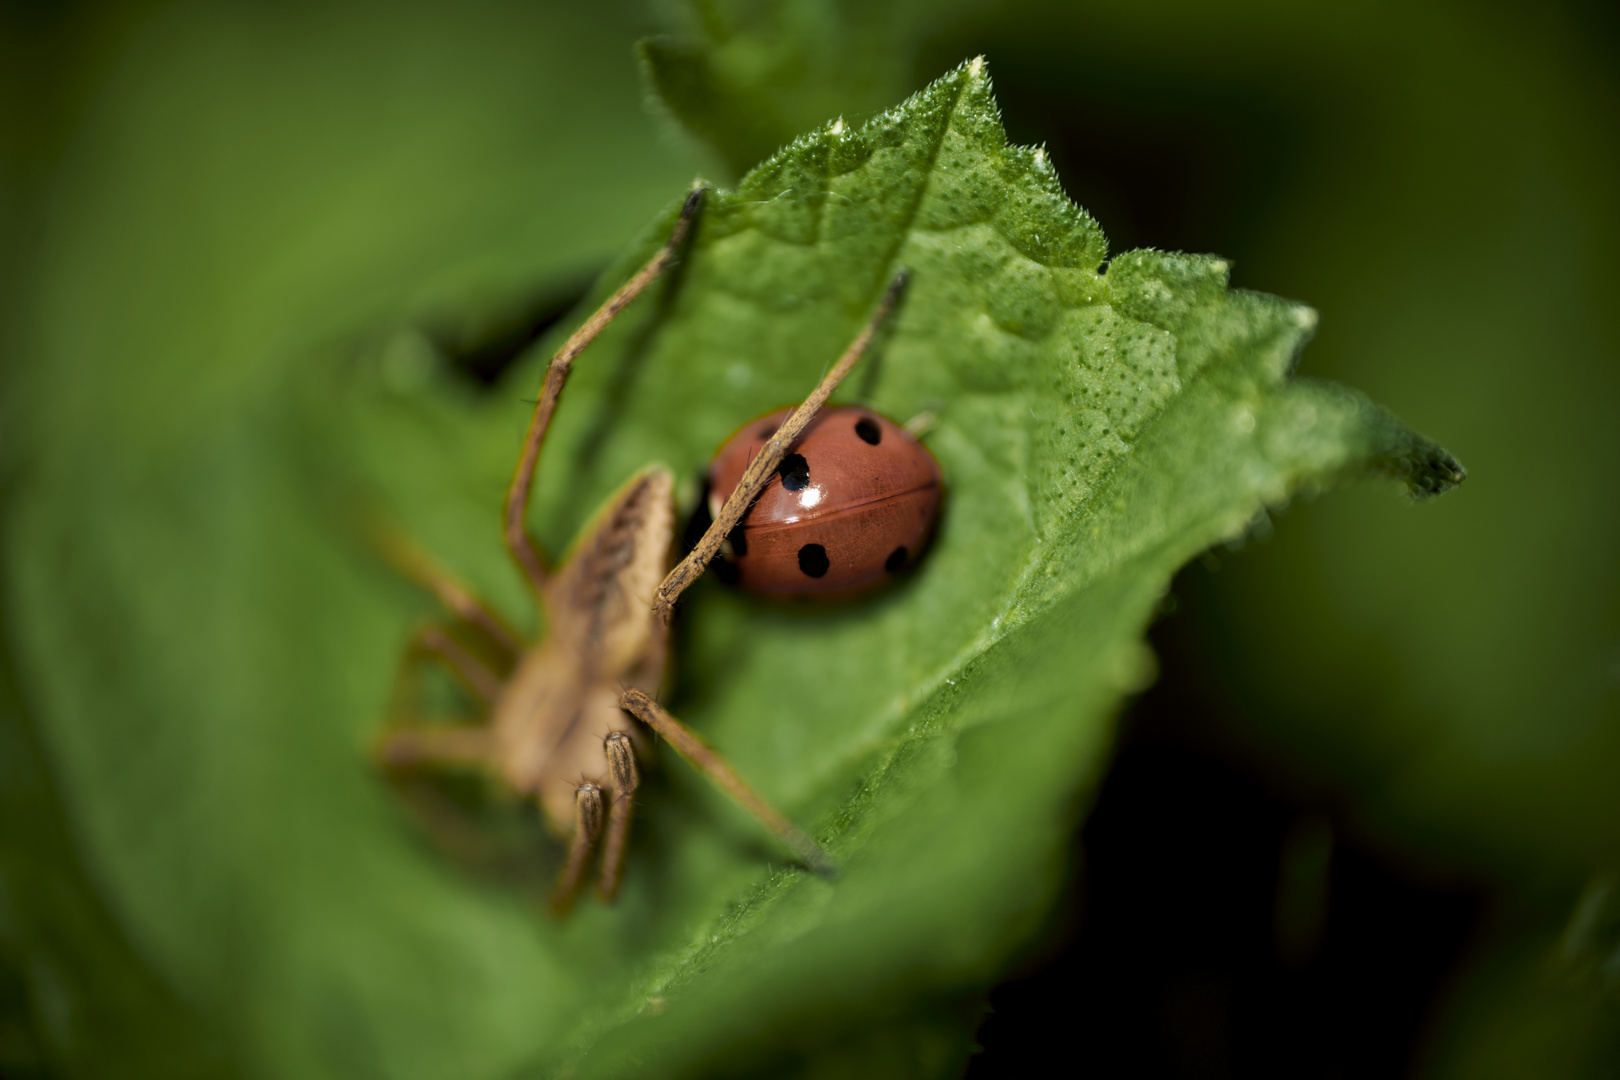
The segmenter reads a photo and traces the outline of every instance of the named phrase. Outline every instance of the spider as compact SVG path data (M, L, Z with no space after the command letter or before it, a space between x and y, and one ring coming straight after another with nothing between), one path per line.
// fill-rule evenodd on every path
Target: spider
M658 464L632 475L585 526L565 563L551 568L526 529L525 516L546 431L575 360L613 319L674 262L706 196L700 184L688 195L666 244L571 335L550 361L505 499L503 540L533 592L547 632L536 644L522 641L474 595L406 544L394 543L390 553L405 570L433 592L452 615L480 631L511 665L503 678L438 626L426 627L416 643L453 669L488 708L485 722L450 726L395 726L385 730L375 753L384 768L474 767L539 807L548 825L568 846L551 899L559 914L572 904L594 852L600 851L597 891L607 901L618 893L645 739L636 721L652 730L820 873L831 873L832 863L818 845L754 791L720 755L654 700L666 663L668 629L674 602L701 574L781 467L784 458L836 387L863 355L905 288L903 272L890 283L865 327L806 399L763 444L692 551L666 574L675 518L672 473Z

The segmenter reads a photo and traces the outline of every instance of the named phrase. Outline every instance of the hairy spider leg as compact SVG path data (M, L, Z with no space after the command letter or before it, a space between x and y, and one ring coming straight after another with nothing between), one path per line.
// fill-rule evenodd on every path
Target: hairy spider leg
M370 531L373 544L400 572L433 594L450 614L481 632L497 649L507 665L517 662L526 645L515 632L465 585L438 564L423 550L392 528L375 524Z
M418 628L412 639L411 649L438 659L454 672L478 701L487 709L501 692L502 679L447 631L436 624L428 623Z
M613 781L612 801L609 810L607 828L604 838L597 889L603 900L610 901L616 896L621 878L626 845L633 807L633 797L641 782L630 737L623 732L615 732L606 738L604 748L611 770Z
M572 903L589 857L602 829L603 799L601 790L596 784L584 783L576 791L576 806L575 825L567 860L557 882L552 898L552 909L559 915L566 913Z
M539 551L527 531L525 521L538 459L555 406L575 360L595 339L614 317L672 264L708 189L697 185L687 197L671 234L663 247L572 334L551 360L506 497L503 535L508 548L542 602L548 573Z
M815 842L749 787L729 764L694 732L672 716L641 690L628 690L620 701L626 709L665 738L678 753L719 787L740 806L789 845L818 873L829 875L834 871L833 863Z
M907 283L903 271L890 282L870 320L808 397L779 428L751 464L693 551L672 570L661 584L653 603L653 614L660 624L667 626L675 599L703 572L724 541L775 474L786 453L839 384L869 348L882 324L889 318ZM830 859L817 845L742 781L734 769L698 736L639 689L627 689L621 697L621 706L664 737L683 757L771 831L788 843L817 872L827 874L834 868Z

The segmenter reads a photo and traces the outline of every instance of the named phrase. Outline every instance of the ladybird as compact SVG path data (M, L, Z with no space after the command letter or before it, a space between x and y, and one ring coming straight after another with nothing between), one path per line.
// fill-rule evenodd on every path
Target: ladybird
M763 492L728 538L739 585L754 592L779 595L855 593L887 580L910 564L928 539L936 521L942 497L942 472L932 453L905 428L866 407L848 406L823 409L791 447ZM720 448L709 469L709 509L715 516L748 467L792 410L783 409L746 424Z

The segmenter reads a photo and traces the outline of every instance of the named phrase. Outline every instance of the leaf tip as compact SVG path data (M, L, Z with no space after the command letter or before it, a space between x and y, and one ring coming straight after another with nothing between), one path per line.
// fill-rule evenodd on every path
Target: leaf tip
M1405 443L1385 456L1382 462L1384 470L1402 480L1410 496L1418 502L1447 493L1467 479L1467 471L1457 458L1440 446L1410 432Z
M1443 494L1458 486L1467 479L1466 470L1456 458L1439 447L1428 446L1409 456L1404 476L1409 491L1415 499L1422 500Z

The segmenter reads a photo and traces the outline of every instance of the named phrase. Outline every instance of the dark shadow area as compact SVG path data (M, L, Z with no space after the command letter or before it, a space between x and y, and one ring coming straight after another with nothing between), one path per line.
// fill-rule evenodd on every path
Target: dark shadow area
M1117 756L1072 851L1077 880L1053 921L1048 954L993 991L968 1077L1081 1074L1097 1077L1386 1077L1408 1073L1434 1005L1470 941L1486 896L1431 881L1343 828L1328 793L1259 761L1240 733L1251 699L1226 681L1219 662L1220 594L1207 586L1210 569L1194 564L1176 578L1181 613L1160 620L1149 636L1162 664L1158 683L1131 706L1122 722ZM1111 253L1142 247L1221 254L1241 271L1268 219L1313 153L1310 106L1240 72L1193 74L1147 55L1120 56L1069 36L1044 47L985 27L958 27L923 51L918 71L941 71L967 54L985 53L1012 142L1045 145L1067 193L1105 226Z
M1235 78L1226 82L1193 76L1169 63L1160 70L1142 56L1116 57L1066 37L1044 49L1023 36L1006 37L988 26L962 29L923 50L916 72L939 72L976 53L985 54L1010 142L1044 146L1067 194L1104 226L1111 254L1140 247L1218 254L1241 266L1249 255L1254 226L1287 188L1309 151L1306 141L1313 128L1294 105Z
M545 291L535 296L530 303L501 320L461 333L442 332L430 335L450 368L483 390L495 388L509 368L538 341L581 303L595 278L595 274Z
M595 479L602 449L616 424L622 422L625 406L653 349L659 331L667 322L683 286L687 269L686 254L704 223L700 212L674 261L656 282L648 286L638 303L652 310L634 324L626 345L619 353L605 391L594 403L592 416L583 436L572 451L576 466L569 474L569 488L563 500L564 506L585 507L585 491ZM582 324L591 312L582 312L579 319Z
M1195 565L1177 577L1180 612L1159 622L1149 637L1162 662L1161 676L1123 720L1118 755L1072 853L1085 872L1057 920L1068 928L1056 953L990 993L991 1011L967 1076L979 1079L1053 1073L1052 1063L1068 1061L1097 1077L1383 1077L1405 1075L1421 1045L1427 1018L1467 947L1485 900L1483 893L1430 883L1341 828L1327 793L1301 790L1246 756L1223 718L1244 707L1212 665L1205 566Z

